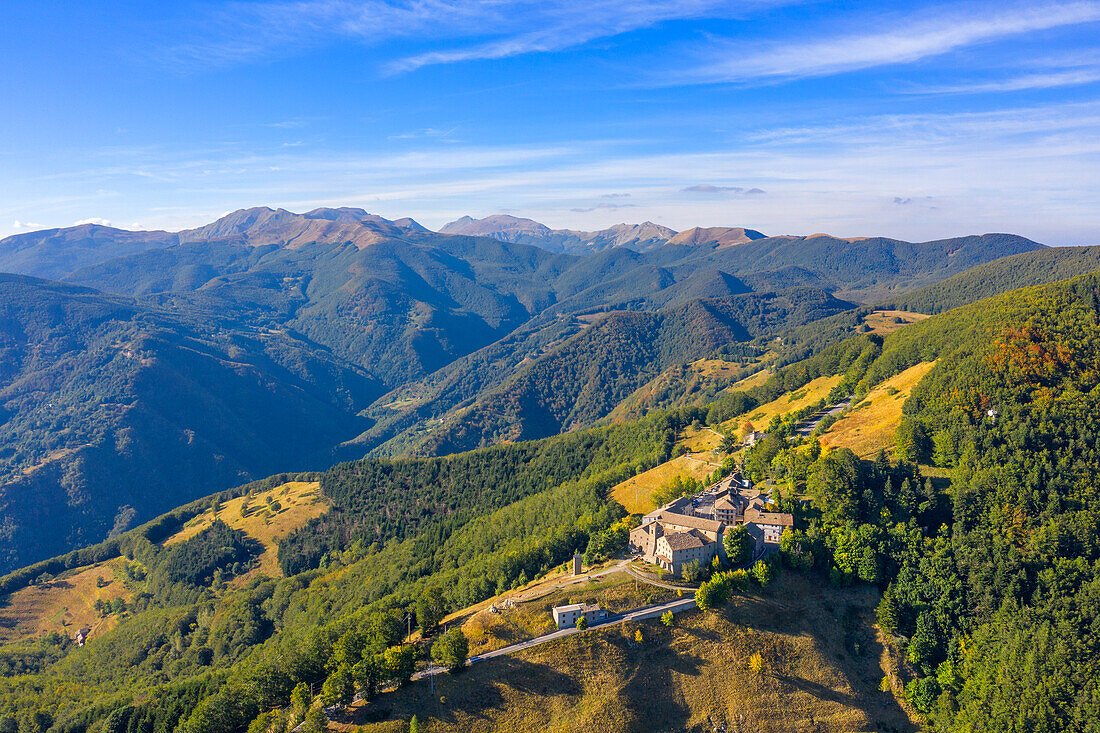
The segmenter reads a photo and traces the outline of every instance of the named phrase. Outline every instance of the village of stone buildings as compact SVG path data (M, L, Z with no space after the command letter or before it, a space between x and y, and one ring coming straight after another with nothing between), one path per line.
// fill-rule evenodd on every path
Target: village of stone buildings
M742 524L753 541L753 550L749 564L778 549L783 530L794 525L793 514L769 511L769 498L739 473L733 473L697 495L679 498L645 515L638 526L629 534L629 550L632 556L658 567L671 576L680 577L686 565L693 562L703 566L711 564L716 556L724 563L728 563L723 538L727 529ZM570 628L583 616L587 624L598 623L608 617L607 611L595 604L577 603L552 608L553 621L558 629ZM574 559L574 572L579 574L579 557Z
M792 514L768 511L764 494L736 472L696 496L682 497L646 515L639 526L630 532L630 551L675 576L679 576L686 564L694 561L702 565L709 563L717 556L726 562L723 535L727 528L742 524L754 541L753 560L777 547L784 529L793 526Z

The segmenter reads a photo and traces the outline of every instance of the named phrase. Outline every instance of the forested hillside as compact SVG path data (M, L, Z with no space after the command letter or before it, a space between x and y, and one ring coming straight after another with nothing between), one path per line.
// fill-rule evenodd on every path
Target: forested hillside
M241 329L222 313L194 311L186 316L75 286L17 276L0 275L0 373L3 377L0 476L4 531L0 536L0 567L7 570L77 547L92 544L198 496L283 469L327 466L332 444L354 436L364 425L354 414L380 392L370 376L309 343L286 333Z
M617 313L607 316L588 329L538 359L497 390L488 393L428 437L427 450L438 455L508 440L521 440L543 437L593 422L604 417L631 392L669 366L702 357L729 343L746 341L775 331L779 325L809 322L853 306L811 289L796 289L780 294L754 294L719 300L694 301L681 308L653 313Z
M1100 678L1095 654L1100 638L1095 622L1100 612L1100 452L1096 438L1100 431L1100 277L1094 274L1050 285L1018 291L949 312L897 334L872 370L872 377L892 372L933 351L939 358L937 366L913 391L899 435L899 446L914 457L952 468L952 530L924 542L920 552L906 555L896 578L890 583L879 614L883 625L909 638L908 654L919 675L911 695L939 726L949 730L1006 730L1021 725L1032 730L1090 730L1099 725Z
M1053 247L1015 255L979 265L943 281L906 294L889 302L889 307L931 314L940 312L1019 288L1048 283L1068 278L1100 268L1100 246L1085 247Z
M834 583L871 582L885 590L877 620L908 662L905 698L939 730L1090 730L1098 724L1096 650L1100 635L1095 625L1100 587L1100 520L1097 386L1100 380L1100 279L1094 274L1039 287L1017 290L942 314L896 332L845 376L858 398L882 380L920 363L936 363L913 390L897 432L896 452L903 462L892 467L883 455L870 466L845 449L819 455L814 444L789 446L779 436L794 434L792 422L777 423L746 459L748 471L812 495L822 515L783 541L791 566L827 568ZM942 496L917 467L917 462L951 472L950 492Z

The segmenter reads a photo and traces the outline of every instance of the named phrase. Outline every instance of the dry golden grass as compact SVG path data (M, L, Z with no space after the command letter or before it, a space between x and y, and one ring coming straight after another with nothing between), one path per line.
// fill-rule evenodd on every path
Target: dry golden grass
M656 508L651 495L660 487L666 485L678 476L689 476L696 479L703 480L716 469L720 467L720 463L711 452L692 454L686 454L673 459L635 476L615 486L611 491L611 497L623 505L630 514L640 513L644 514Z
M84 567L62 574L58 579L15 591L0 610L0 643L7 643L55 631L73 637L79 628L88 627L97 635L105 632L117 625L118 617L113 615L102 619L93 607L97 599L110 600L122 597L129 603L133 594L123 585L124 575L121 558ZM102 587L96 586L100 578L108 582Z
M700 359L690 364L690 368L697 374L705 378L728 378L735 377L744 371L745 367L739 363L727 361L719 359Z
M726 391L744 391L756 386L764 384L773 374L765 368L743 379L728 387Z
M831 390L841 381L842 377L838 375L815 379L800 389L785 394L773 401L757 408L744 415L738 416L722 424L724 428L739 430L741 425L747 420L751 422L756 430L763 431L774 417L792 412L812 404L826 397Z
M697 429L690 426L683 431L677 444L684 445L692 454L712 452L719 446L722 440L721 434L706 426ZM710 460L716 460L712 455Z
M914 366L891 378L870 391L863 401L854 406L850 413L836 422L821 438L822 445L830 448L847 447L861 457L871 456L884 448L892 452L896 430L901 418L902 407L914 386L934 367L934 362L926 362Z
M335 717L332 729L349 731L362 724L366 733L404 733L413 714L417 716L421 731L539 731L599 733L681 730L710 731L719 725L730 731L914 731L918 730L890 693L878 690L884 672L880 664L881 646L872 627L877 593L873 588L832 589L816 578L785 574L763 596L737 598L721 612L679 614L672 629L655 620L592 630L508 656L477 663L457 675L436 675L434 696L425 680L387 694ZM758 652L764 664L759 673L753 671L748 660Z
M232 586L244 585L254 574L264 574L274 578L282 576L277 561L277 541L327 510L330 502L320 493L319 482L290 482L252 496L241 497L224 502L216 516L232 528L241 530L265 546L256 568L234 579ZM167 539L164 544L169 545L188 539L211 525L216 517L208 510L191 520L178 532ZM273 512L267 504L268 498L281 504L279 511ZM246 503L249 508L243 515L241 509Z
M891 310L873 311L863 321L871 328L871 332L884 335L894 332L907 325L926 319L930 315L912 312ZM905 323L895 323L894 318L901 318Z

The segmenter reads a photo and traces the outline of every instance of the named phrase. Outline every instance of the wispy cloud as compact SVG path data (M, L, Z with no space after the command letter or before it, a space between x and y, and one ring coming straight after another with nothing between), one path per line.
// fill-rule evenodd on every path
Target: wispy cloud
M754 47L741 40L719 39L698 53L706 61L667 75L659 81L668 84L735 82L770 82L790 79L818 77L887 65L910 63L977 45L1029 33L1100 21L1100 2L1088 1L1000 6L974 6L964 10L925 12L913 17L895 17L878 28L861 33L837 35L808 41L798 38L778 40Z
M976 81L953 85L918 87L905 91L909 94L967 94L1009 92L1037 89L1045 89L1088 84L1100 81L1100 66L1095 67L1039 73L1026 74L993 81Z
M600 203L590 207L575 207L569 210L576 213L588 213L600 210L615 210L627 208L637 208L637 204L622 204Z
M399 73L430 65L482 59L498 59L530 53L557 51L669 21L707 17L730 18L770 5L784 4L793 0L593 0L581 4L572 0L519 0L511 3L498 0L281 0L274 2L237 2L221 7L195 31L203 37L168 47L164 52L171 62L189 67L221 66L289 53L339 39L350 39L365 45L378 45L397 40L425 43L461 39L458 45L449 42L446 49L431 49L397 58L386 65L386 72ZM210 38L210 28L218 29Z
M599 0L583 3L567 0L547 0L543 2L509 4L507 13L524 20L518 28L506 21L501 27L513 26L511 31L501 38L456 49L433 51L407 57L391 63L388 68L392 72L407 71L429 65L481 59L500 59L528 53L557 51L576 47L594 40L653 26L664 21L705 17L729 17L745 12L746 8L762 3L734 3L717 0Z
M680 192L698 194L723 194L748 195L755 195L764 194L765 190L755 187L747 189L742 187L734 186L719 186L708 184L698 184L682 188Z
M426 128L388 136L388 140L396 140L434 139L447 143L457 143L462 141L455 138L454 134L460 128L456 126L446 130L431 128Z
M719 186L708 184L697 184L691 186L685 187L681 189L682 192L695 193L703 193L707 194L711 193L730 192L739 193L745 190L741 187L727 186Z
M73 222L73 226L89 225L98 225L107 227L111 227L111 222L105 218L97 217L90 217Z

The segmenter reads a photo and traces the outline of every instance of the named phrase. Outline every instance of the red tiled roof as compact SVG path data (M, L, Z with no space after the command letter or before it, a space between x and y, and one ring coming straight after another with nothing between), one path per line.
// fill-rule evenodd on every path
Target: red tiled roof
M793 516L787 513L765 512L761 512L754 509L750 509L745 512L744 519L746 523L750 523L781 526L793 526Z

